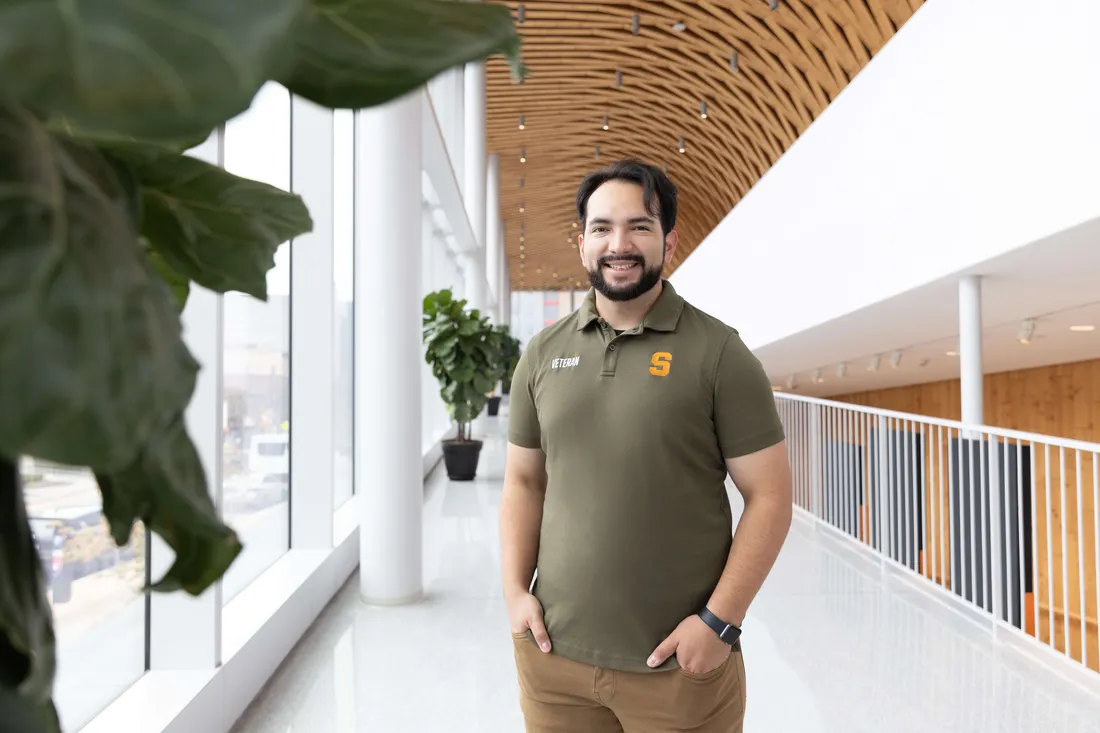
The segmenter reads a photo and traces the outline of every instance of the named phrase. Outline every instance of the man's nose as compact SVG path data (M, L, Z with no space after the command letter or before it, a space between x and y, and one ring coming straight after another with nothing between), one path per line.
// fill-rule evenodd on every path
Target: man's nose
M631 247L629 239L629 230L617 229L613 232L609 246L609 251L613 253L620 254L630 251Z

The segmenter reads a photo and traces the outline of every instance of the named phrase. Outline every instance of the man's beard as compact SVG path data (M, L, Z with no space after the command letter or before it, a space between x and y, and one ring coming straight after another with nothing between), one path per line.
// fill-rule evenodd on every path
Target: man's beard
M633 300L648 292L661 281L664 263L663 258L660 264L651 268L646 267L645 259L639 255L608 255L601 258L596 264L595 269L588 272L589 282L595 290L605 296L608 300L622 302ZM636 262L642 267L642 273L638 280L631 284L614 286L607 282L604 272L604 265L612 262Z

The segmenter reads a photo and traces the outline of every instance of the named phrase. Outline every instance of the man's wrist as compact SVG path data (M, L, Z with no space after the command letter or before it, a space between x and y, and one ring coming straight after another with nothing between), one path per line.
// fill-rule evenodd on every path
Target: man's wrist
M504 586L504 597L507 603L512 600L529 594L529 586L519 583L512 583Z
M732 645L736 643L740 637L741 631L740 624L736 624L715 614L710 608L704 607L698 614L705 624L723 641Z

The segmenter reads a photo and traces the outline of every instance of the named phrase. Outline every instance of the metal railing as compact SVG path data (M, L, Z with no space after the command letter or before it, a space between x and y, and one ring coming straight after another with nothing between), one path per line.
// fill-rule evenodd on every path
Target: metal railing
M1001 628L1029 637L1094 672L1100 671L1100 636L1097 629L1100 587L1100 445L779 393L775 397L786 431L796 506L869 548L883 559L940 587Z

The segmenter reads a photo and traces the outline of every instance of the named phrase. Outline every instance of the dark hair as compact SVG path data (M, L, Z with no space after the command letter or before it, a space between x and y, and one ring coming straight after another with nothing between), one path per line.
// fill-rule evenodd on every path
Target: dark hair
M624 181L636 184L642 187L644 204L648 212L659 217L663 236L674 230L677 214L677 188L663 171L655 166L649 165L637 159L630 158L616 162L601 170L588 174L579 186L576 196L577 212L583 227L587 217L587 204L593 193L602 185L611 181Z

